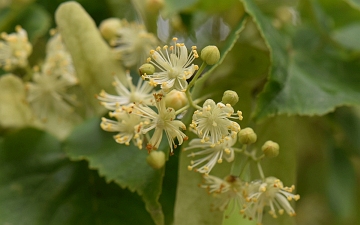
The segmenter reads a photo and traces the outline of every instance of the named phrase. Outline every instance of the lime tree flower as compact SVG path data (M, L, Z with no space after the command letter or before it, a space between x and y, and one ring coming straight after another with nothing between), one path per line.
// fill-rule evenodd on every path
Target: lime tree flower
M204 181L199 187L207 189L208 194L212 194L215 199L214 204L212 204L213 209L216 210L222 211L226 210L231 205L230 215L234 211L235 207L242 208L245 202L244 193L244 183L238 177L230 175L227 176L223 179L210 175L203 175Z
M115 88L118 95L113 95L106 93L103 89L97 97L98 100L100 100L102 105L106 108L110 110L115 110L121 106L125 106L131 103L139 103L147 105L152 105L153 97L152 92L153 94L153 87L148 84L147 82L143 82L143 80L139 79L136 87L132 82L132 78L129 71L126 71L127 88L115 75L114 78L115 80L113 84Z
M134 22L130 23L123 19L116 33L117 37L113 39L110 43L114 48L117 57L123 62L124 66L129 67L135 66L141 63L145 62L146 59L150 50L157 46L158 42L157 38L153 34L146 31L144 26L140 24Z
M182 121L175 120L176 116L175 110L172 108L166 108L165 104L164 95L160 93L154 93L155 105L157 112L148 106L140 104L133 104L128 110L129 113L132 113L148 120L142 126L140 130L143 134L147 134L150 131L154 129L154 131L151 138L148 142L146 147L148 151L154 150L158 149L163 136L163 132L165 132L171 151L171 155L173 152L173 148L177 147L174 140L176 137L179 145L189 138L179 129L185 130L187 128Z
M67 50L63 42L60 34L56 34L54 30L52 32L53 37L48 41L46 51L46 55L45 62L43 66L44 72L48 74L52 73L53 74L59 74L62 78L67 80L70 83L74 85L78 83L78 81L75 70L70 53Z
M141 132L141 127L144 123L148 123L143 118L139 116L134 114L130 114L125 110L119 108L112 112L109 113L110 117L115 118L116 121L108 119L103 117L100 125L103 130L110 132L118 132L118 134L113 136L116 142L122 144L129 145L131 140L133 141L134 145L141 149L143 145L144 136Z
M199 151L190 153L187 157L193 157L202 156L201 158L191 161L191 165L188 166L188 169L191 170L197 166L202 165L201 167L195 169L196 172L204 173L209 175L210 172L217 163L222 163L224 157L228 162L234 161L234 150L232 147L236 142L237 138L235 133L235 137L230 135L225 137L222 142L215 144L208 142L203 142L202 139L195 139L191 140L188 147L184 149L185 151L190 150L196 149L200 149Z
M270 208L269 213L272 217L277 218L277 213L281 215L285 212L291 216L295 216L296 214L289 201L294 200L296 201L300 199L300 196L292 193L295 189L294 185L290 187L284 187L282 182L278 179L274 177L268 177L263 181L259 180L249 183L247 188L246 207L239 212L250 219L257 219L258 224L262 224L262 220L264 209L267 205Z
M6 71L12 70L18 67L26 67L28 64L28 57L32 52L32 46L28 40L27 32L19 26L15 26L16 33L7 34L2 32L1 37L4 41L0 41L0 68L2 68Z
M173 89L180 91L185 91L188 85L186 80L190 78L198 68L198 66L193 64L194 59L199 57L195 45L189 53L184 43L177 43L177 38L173 38L174 45L169 47L170 46L165 45L162 50L158 47L154 50L150 51L151 58L148 58L148 63L152 63L157 68L161 71L153 74L143 74L142 78L149 80L149 83L154 86L160 85L164 92L168 92Z
M240 130L240 125L236 122L229 120L232 119L237 119L242 120L242 111L235 113L233 108L230 104L216 103L211 99L207 99L204 103L202 109L196 110L193 115L193 119L190 126L200 137L202 142L207 142L209 141L213 144L219 144L224 141L225 137L230 135L235 136Z

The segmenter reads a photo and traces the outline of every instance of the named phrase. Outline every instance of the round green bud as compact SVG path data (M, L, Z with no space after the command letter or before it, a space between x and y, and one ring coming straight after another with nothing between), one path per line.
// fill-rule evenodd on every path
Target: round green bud
M238 132L239 142L242 144L250 144L255 143L257 139L257 135L256 134L253 130L253 129L248 127L248 128L241 129L239 133Z
M147 156L146 160L149 165L153 168L155 169L159 169L163 167L165 165L165 161L166 161L164 152L160 151L151 151L149 155Z
M122 27L121 20L117 18L110 18L105 20L104 20L100 23L99 28L101 34L104 38L105 39L109 41L115 38L116 38L117 33L118 29Z
M213 65L217 63L218 62L220 58L220 54L219 49L215 46L210 45L202 49L201 54L201 58L205 63L209 65Z
M143 64L141 67L140 65L139 72L141 75L145 74L150 75L154 74L155 70L155 68L152 64L147 63Z
M152 13L157 13L158 11L164 7L164 0L146 0L146 5L145 9Z
M231 90L228 90L224 92L222 99L222 103L227 104L231 104L229 105L233 106L238 102L239 98L236 92Z
M262 150L265 155L266 156L270 158L275 157L279 154L279 147L278 143L274 142L270 140L268 141L266 141L262 147Z
M176 110L177 110L187 105L188 101L185 93L181 91L178 91L174 89L175 90L173 90L166 94L165 99L165 101L166 107L170 107Z

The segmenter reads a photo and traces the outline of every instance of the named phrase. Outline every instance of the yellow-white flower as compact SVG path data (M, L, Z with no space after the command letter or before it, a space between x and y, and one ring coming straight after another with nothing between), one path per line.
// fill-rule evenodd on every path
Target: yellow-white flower
M188 139L187 136L179 129L185 130L186 128L183 122L174 119L176 118L175 110L171 108L166 108L163 94L156 94L155 92L154 96L156 104L157 112L148 106L139 104L134 104L132 107L133 110L128 110L129 112L140 116L148 120L148 121L144 123L141 129L141 133L145 134L154 129L151 139L148 141L147 146L148 151L155 150L159 147L164 132L165 132L172 154L173 152L173 148L176 148L177 146L174 141L176 137L180 146L183 142L183 141Z
M103 89L97 97L101 102L103 106L110 110L115 110L121 106L125 106L131 103L138 103L142 104L151 105L153 98L152 92L153 94L153 87L148 84L147 82L143 82L143 80L139 79L136 88L132 82L132 78L128 70L126 73L128 87L121 83L121 82L115 75L114 78L115 80L113 84L115 87L118 95L113 95L106 93Z
M228 162L233 161L234 157L234 150L232 147L236 142L236 134L235 137L228 136L223 139L223 141L218 144L213 144L210 142L203 142L202 139L194 139L189 143L189 147L188 147L183 150L202 149L192 153L187 156L190 157L202 156L202 158L196 159L191 161L191 165L188 166L189 171L195 168L196 173L197 172L208 174L213 168L217 163L222 163L224 157ZM195 167L199 166L201 167L197 168Z
M211 99L207 99L203 104L203 108L194 112L192 122L190 126L199 136L203 142L210 142L213 144L218 144L224 141L224 138L230 135L235 136L240 130L240 125L236 122L229 120L232 119L242 119L242 115L241 110L234 114L234 110L230 104L216 103Z
M7 34L2 32L1 37L4 41L0 41L0 65L5 71L9 71L14 69L18 67L26 67L28 64L28 57L32 52L32 46L28 40L27 32L19 26L16 26L16 33Z
M141 132L141 126L146 121L139 116L134 114L130 114L125 110L119 108L113 112L109 113L110 117L116 118L116 121L111 120L106 118L102 118L102 121L100 125L103 130L110 132L117 132L119 133L113 137L117 143L129 145L131 140L132 140L134 144L140 149L142 149L143 141L144 137Z
M262 223L263 211L266 206L270 207L269 214L276 218L277 218L277 213L281 215L285 212L291 216L295 216L296 214L289 201L293 200L297 201L301 197L298 195L292 194L295 188L294 186L288 187L284 187L282 182L278 179L274 177L268 177L263 181L255 181L248 184L246 201L247 201L246 207L240 212L250 219L256 219L259 225Z
M170 46L165 45L162 50L158 47L154 50L150 50L151 58L148 58L148 62L154 64L160 71L150 75L144 74L143 77L144 79L148 79L151 85L156 86L160 84L162 89L167 92L173 89L180 91L185 91L188 85L186 80L190 78L198 68L198 66L193 64L192 63L195 58L198 58L198 54L194 45L189 54L186 46L182 43L177 43L177 38L173 38L174 45L169 47Z
M62 79L60 75L48 74L44 72L35 72L33 76L33 82L28 83L27 86L28 93L27 100L31 105L34 111L40 119L47 119L48 115L53 113L60 116L65 117L74 111L72 107L75 103L74 97L67 93L67 88L74 84L65 79Z
M134 23L130 23L122 19L120 28L118 28L117 33L117 38L110 43L114 46L114 50L118 57L123 63L127 67L136 66L134 65L139 65L145 61L148 55L149 51L157 45L158 41L156 37L152 34L147 32L144 26L140 24Z
M215 199L214 203L212 205L213 209L223 211L228 208L230 204L232 208L230 211L230 215L234 210L236 208L242 208L244 203L245 203L245 199L243 195L244 182L241 181L238 177L230 175L222 179L215 176L209 175L203 175L204 181L199 187L207 189L208 193L213 195Z
M55 34L47 43L46 56L45 62L42 69L46 74L57 74L70 83L76 85L78 81L72 59L70 53L67 51L60 34Z

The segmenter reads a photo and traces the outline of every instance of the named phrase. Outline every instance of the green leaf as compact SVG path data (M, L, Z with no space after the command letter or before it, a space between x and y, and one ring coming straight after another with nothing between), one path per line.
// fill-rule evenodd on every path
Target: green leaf
M299 29L293 40L294 46L291 51L286 49L286 45L289 45L289 37L283 36L271 26L270 19L264 16L252 1L244 0L245 9L252 16L269 47L272 63L269 79L262 93L260 94L257 107L254 114L254 119L258 120L278 114L299 115L323 115L342 105L360 104L359 81L359 71L360 65L357 63L347 62L343 61L334 54L334 48L322 39L319 35L308 28Z
M164 218L160 204L158 201L161 191L162 180L164 173L164 168L156 170L147 165L146 158L148 154L146 150L140 150L136 147L132 145L131 146L121 145L115 142L111 134L103 131L99 126L100 122L100 118L95 118L74 129L73 133L67 139L65 148L67 153L72 160L81 160L85 159L89 161L90 168L97 169L100 175L105 177L108 182L113 181L123 188L127 188L131 191L136 192L141 196L145 203L147 210L151 215L156 224L164 224Z
M86 162L70 162L61 150L61 143L47 133L33 129L25 129L6 136L0 140L0 224L33 225L105 225L120 225L137 224L152 225L151 220L146 211L142 210L141 201L127 191L123 190L113 183L107 183L94 171L89 171ZM128 217L134 213L136 211L136 217Z
M101 36L94 22L82 7L77 2L67 2L62 4L61 4L56 12L55 16L58 27L64 41L72 57L78 78L81 86L86 94L89 101L92 105L94 110L100 115L104 110L104 109L93 96L97 94L103 89L110 93L113 93L113 89L112 85L113 79L113 75L119 76L120 80L125 81L122 83L126 84L125 72L120 63L115 60L109 46L105 42Z
M23 83L21 79L11 74L7 74L0 77L0 127L19 127L31 124L32 116L33 118L32 111L26 103L25 85Z

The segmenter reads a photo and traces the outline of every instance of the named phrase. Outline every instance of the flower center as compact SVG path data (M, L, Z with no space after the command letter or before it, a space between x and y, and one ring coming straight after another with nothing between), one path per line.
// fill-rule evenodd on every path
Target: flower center
M170 79L173 79L178 77L180 73L180 72L178 68L172 68L168 71L168 75Z

